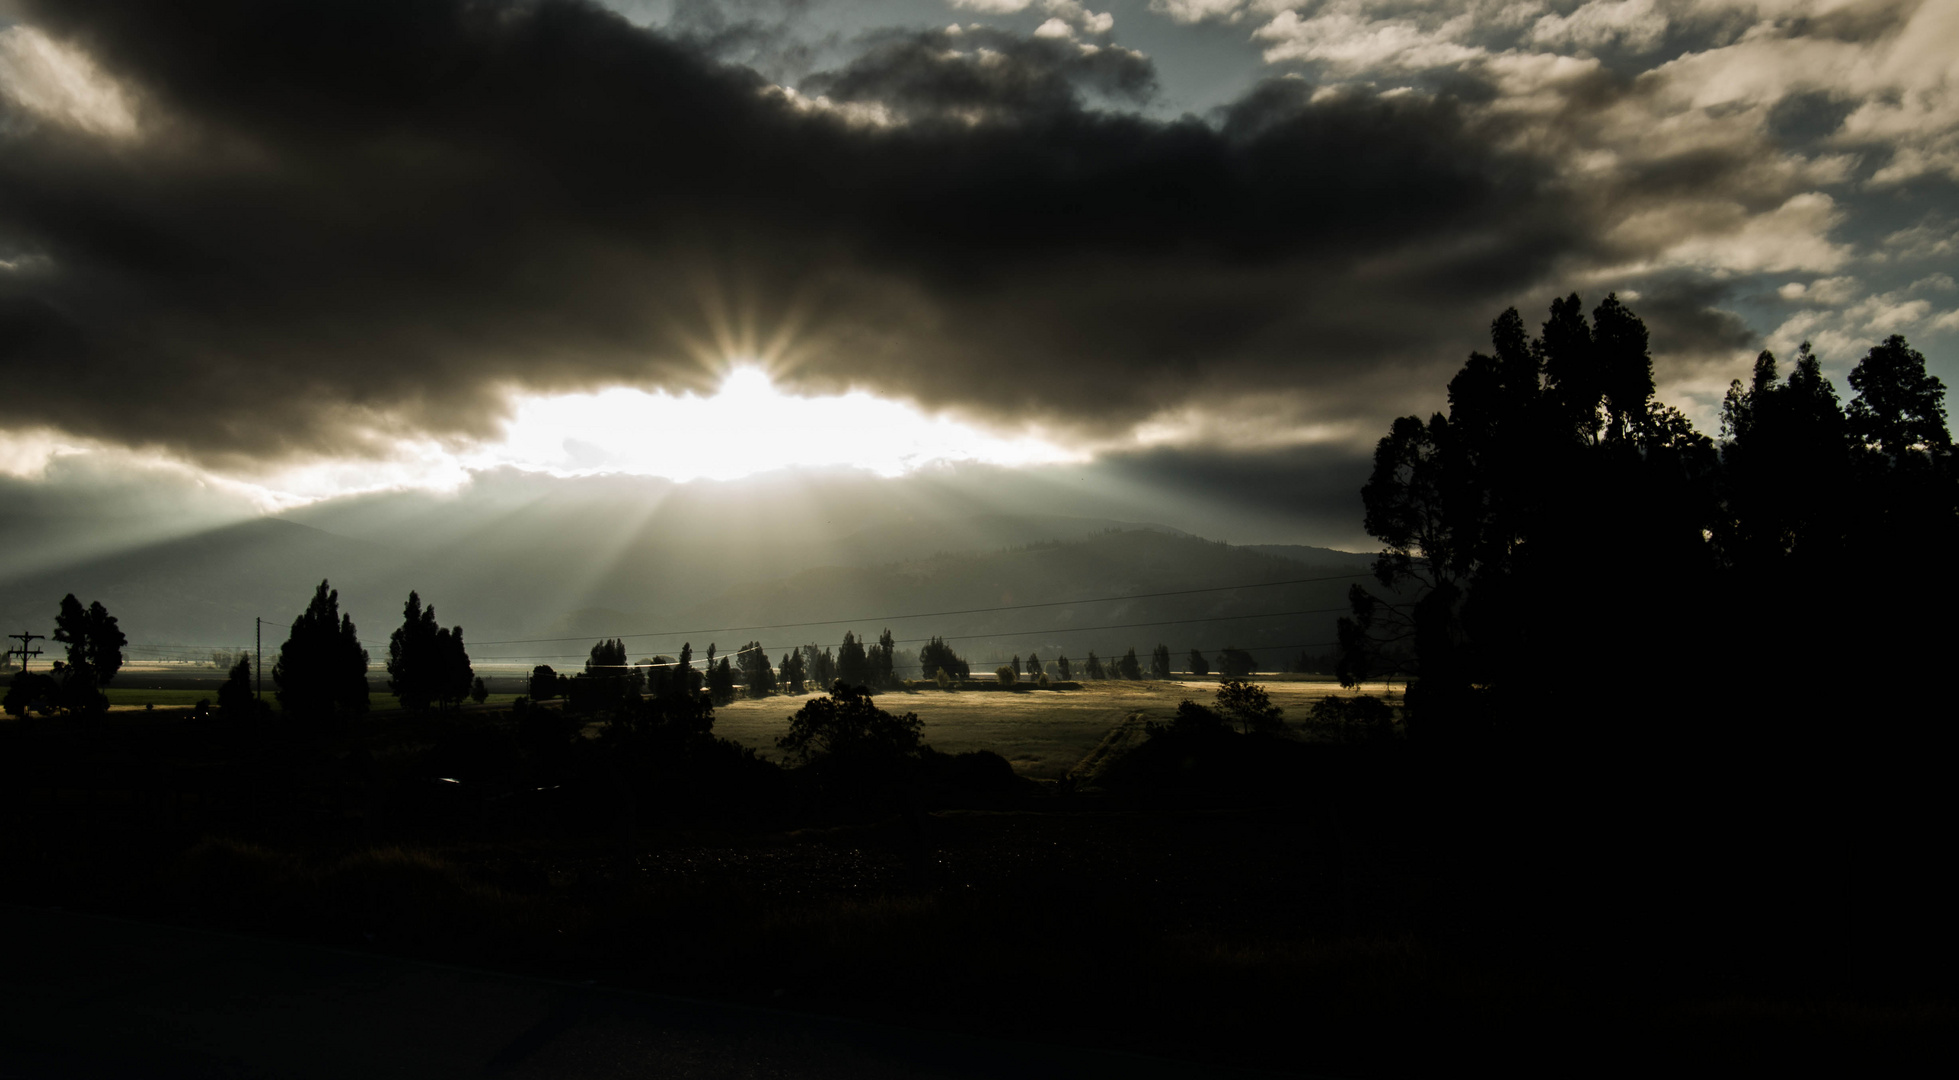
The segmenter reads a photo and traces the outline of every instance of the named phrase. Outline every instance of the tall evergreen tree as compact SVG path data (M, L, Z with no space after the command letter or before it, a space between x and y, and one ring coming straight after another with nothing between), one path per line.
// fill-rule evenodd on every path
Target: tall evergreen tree
M735 677L730 658L723 656L709 673L708 686L711 699L717 706L726 704L732 701L735 695Z
M282 644L273 672L276 694L284 714L298 718L314 718L365 713L370 705L367 678L369 659L350 617L339 613L336 591L323 579L305 612L295 619L286 642Z
M699 673L693 668L691 643L683 643L676 670L674 686L683 696L694 694L701 689L703 681Z
M404 606L404 622L391 636L388 662L389 688L405 708L417 711L458 706L467 698L474 675L464 646L462 627L442 628L437 621L434 606L422 607L418 594L412 591Z
M1160 644L1152 651L1151 668L1151 677L1157 679L1168 679L1171 674L1171 666L1170 651L1167 645Z
M877 643L868 652L871 679L874 686L882 688L896 685L895 668L895 640L890 630L885 628Z
M846 633L837 654L837 678L850 686L863 687L869 684L870 668L864 647L850 631Z
M254 697L251 660L249 656L241 656L235 665L229 670L226 682L220 688L218 694L218 707L221 715L234 720L250 718L256 710Z
M747 687L748 697L759 698L770 696L776 692L776 679L766 652L758 642L750 641L737 654L743 681Z

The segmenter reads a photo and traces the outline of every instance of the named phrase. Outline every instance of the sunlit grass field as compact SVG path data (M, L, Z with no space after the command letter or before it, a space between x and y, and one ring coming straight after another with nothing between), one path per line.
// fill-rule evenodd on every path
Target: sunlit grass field
M214 708L218 699L216 689L112 687L104 691L112 710L141 710L152 706L158 709L192 708L200 701L209 701ZM377 711L399 709L400 703L393 695L376 692L370 696L370 710ZM486 699L486 707L507 706L519 695L509 693L493 694ZM264 693L265 704L275 712L280 711L279 701L269 684Z
M1218 684L1213 679L1185 681L1091 682L1071 691L892 691L877 695L877 706L893 713L915 712L923 722L923 740L945 754L987 749L1006 757L1020 775L1036 779L1060 779L1124 722L1168 721L1184 699L1209 704ZM776 739L788 730L790 715L813 694L738 701L716 710L715 733L774 757ZM1336 681L1256 681L1285 712L1287 721L1298 727L1317 700L1330 695L1363 692L1384 696L1390 688L1376 683L1357 691L1343 690ZM1401 687L1396 683L1392 694L1398 703Z
M1121 740L1139 736L1143 723L1169 721L1183 699L1209 704L1218 684L1212 679L1129 682L1117 680L1084 683L1079 690L945 691L934 688L879 693L876 704L889 712L916 712L923 722L923 740L944 754L987 749L1006 758L1019 775L1040 780L1061 780L1115 732ZM788 730L790 716L815 693L736 701L715 710L715 733L752 748L765 757L776 758L776 740ZM1254 679L1286 713L1286 720L1309 739L1323 736L1304 725L1314 703L1326 696L1366 692L1398 702L1403 685L1374 684L1346 691L1333 681L1295 678ZM117 687L105 691L115 712L192 708L201 700L216 701L216 689ZM400 708L395 696L376 691L369 706L375 713ZM494 692L487 700L488 707L509 706L519 695ZM274 712L280 707L269 686L264 699Z

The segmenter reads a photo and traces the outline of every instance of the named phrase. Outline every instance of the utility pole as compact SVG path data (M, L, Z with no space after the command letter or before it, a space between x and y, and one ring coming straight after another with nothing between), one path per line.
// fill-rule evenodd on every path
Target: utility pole
M255 617L255 700L262 703L262 617Z
M32 656L42 655L42 650L35 648L29 649L32 640L44 640L46 635L37 635L24 632L17 635L8 635L9 638L23 641L21 648L8 650L8 655L18 655L22 657L23 673L27 671Z

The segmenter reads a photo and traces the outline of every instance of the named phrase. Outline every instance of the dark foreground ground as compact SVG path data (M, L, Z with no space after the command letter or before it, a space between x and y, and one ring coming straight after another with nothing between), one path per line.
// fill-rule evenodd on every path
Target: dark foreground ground
M1947 1074L1959 1025L1949 970L1905 961L1938 943L1917 933L1852 933L1900 909L1894 885L1849 897L1840 831L1801 829L1681 833L1646 795L1611 818L1566 795L1517 795L1493 772L1419 769L1391 748L1261 748L1221 785L1065 795L1030 782L986 798L892 814L798 808L608 823L606 798L480 796L430 775L447 733L385 724L328 742L238 745L170 730L165 726L12 736L0 868L13 939L0 1009L0 1075L761 1075L1154 1075L1228 1068L1336 1076L1546 1075L1680 1072ZM1171 757L1158 762L1177 776L1217 765ZM350 781L349 738L375 762Z
M820 1078L1125 1076L1142 1080L1251 1079L1265 1074L1063 1046L1010 1042L655 995L584 983L516 976L282 941L49 910L8 907L3 910L15 936L0 978L0 1014L6 1035L0 1077L39 1080L75 1078L419 1077L549 1077L567 1080L636 1077Z

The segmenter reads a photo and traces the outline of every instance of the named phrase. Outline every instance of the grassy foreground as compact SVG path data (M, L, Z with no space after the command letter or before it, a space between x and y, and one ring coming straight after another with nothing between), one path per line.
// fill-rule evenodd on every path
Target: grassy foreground
M581 802L568 789L517 795L449 780L455 747L515 737L503 714L366 720L338 733L257 737L195 725L178 712L114 714L97 724L0 724L1 860L14 900L267 933L418 957L884 1021L1335 1075L1420 1076L1492 1062L1517 1075L1628 1074L1689 1060L1710 1070L1905 1071L1940 1054L1959 1014L1949 997L1847 993L1837 984L1785 979L1811 961L1797 941L1780 967L1678 966L1664 947L1645 960L1640 927L1559 916L1554 904L1587 902L1589 885L1549 898L1482 870L1478 854L1503 838L1463 812L1465 787L1411 766L1397 746L1312 746L1294 792L1274 803L1180 802L1067 789L1042 775L1094 736L1088 759L1120 732L1207 688L1114 683L1064 695L894 693L879 704L918 712L940 749L982 745L1014 760L1025 787L989 808L935 804L896 814L813 809L796 801L617 826L602 788ZM795 701L778 698L721 709L715 730L767 746ZM1326 685L1272 685L1295 716Z

